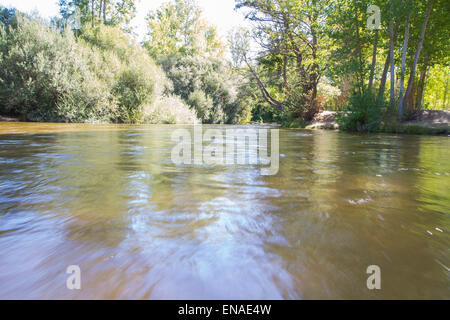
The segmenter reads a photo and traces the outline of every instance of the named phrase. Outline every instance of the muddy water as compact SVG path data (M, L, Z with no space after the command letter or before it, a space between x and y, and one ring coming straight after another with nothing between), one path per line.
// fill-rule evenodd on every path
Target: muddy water
M351 135L333 132L315 132L296 130L280 130L280 170L276 176L261 176L258 166L174 165L171 161L171 132L178 127L166 126L103 126L0 123L0 299L357 299L428 298L449 299L450 250L450 138L384 135ZM66 268L71 265L80 265L82 290L68 290ZM375 264L381 268L381 290L368 291L366 268Z

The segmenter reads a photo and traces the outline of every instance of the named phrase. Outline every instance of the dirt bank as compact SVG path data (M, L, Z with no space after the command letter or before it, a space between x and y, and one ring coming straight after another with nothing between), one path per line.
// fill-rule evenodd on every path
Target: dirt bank
M419 113L415 116L413 120L402 122L402 125L412 125L433 128L441 128L447 126L449 126L450 122L450 111L438 111L432 110L434 111L423 111Z
M416 128L431 129L430 133L434 133L433 129L438 131L443 130L449 132L450 130L450 111L434 110L428 110L426 111L421 111L416 113L413 120L405 121L398 124L399 132L405 131L409 131L410 128ZM338 130L339 126L336 121L336 112L328 111L323 111L315 116L314 120L306 127L309 129L331 129Z
M336 121L335 116L336 116L336 112L330 111L322 111L315 116L313 120L307 127L307 129L331 129L336 130L340 127L339 126Z
M0 116L0 122L19 122L19 119L15 118L6 117Z

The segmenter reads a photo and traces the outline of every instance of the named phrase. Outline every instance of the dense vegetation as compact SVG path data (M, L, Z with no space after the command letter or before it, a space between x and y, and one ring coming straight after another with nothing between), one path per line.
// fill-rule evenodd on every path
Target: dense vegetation
M447 109L448 103L447 93L449 70L449 20L448 3L444 0L392 0L388 1L346 0L236 0L236 7L245 11L248 19L254 23L251 30L237 30L232 36L232 49L234 60L242 64L252 74L264 100L274 111L270 113L264 112L259 116L268 118L281 113L285 119L310 119L320 110L327 109L344 111L339 118L340 126L343 130L362 131L380 131L387 123L415 116L415 111L430 108ZM260 50L251 54L248 49L251 40L259 44Z
M215 27L205 20L195 0L171 0L149 13L146 20L148 33L144 43L138 44L132 34L130 23L136 12L135 0L60 0L61 16L48 22L21 14L12 9L2 8L0 19L0 114L20 117L32 121L143 123L245 123L251 120L282 123L301 127L323 109L340 111L338 118L341 129L352 131L379 131L396 121L413 117L417 109L448 109L449 47L449 17L446 0L395 0L385 1L351 0L236 0L236 8L244 12L252 27L248 29L238 28L230 32L227 44L221 39Z
M179 122L193 122L196 118L195 114L178 98L171 96L170 89L171 84L163 72L137 44L117 26L110 26L102 24L95 26L85 25L77 38L71 29L67 28L63 30L48 26L35 18L27 17L5 9L3 16L7 16L0 30L0 102L3 113L22 117L24 120L70 122L117 122L121 123L158 122L174 123Z

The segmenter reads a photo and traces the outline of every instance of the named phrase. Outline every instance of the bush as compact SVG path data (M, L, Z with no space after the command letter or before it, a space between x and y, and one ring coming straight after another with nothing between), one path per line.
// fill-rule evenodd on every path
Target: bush
M158 99L152 104L144 107L144 122L150 124L194 124L200 121L197 119L195 111L191 110L180 98L173 96L168 97L163 97Z
M236 123L248 118L249 111L252 107L245 103L245 95L241 95L240 85L246 81L237 75L233 75L230 67L219 60L210 57L196 56L177 56L164 57L160 62L168 77L173 82L173 93L179 96L197 113L197 117L204 123Z
M38 121L46 119L56 121L66 119L58 113L57 105L62 102L63 95L78 90L83 82L84 72L80 66L83 62L77 53L76 42L70 33L61 34L43 25L42 23L18 16L16 28L2 23L0 31L0 104L3 112L15 115L25 115L28 119ZM69 112L74 117L78 116L74 111Z
M344 110L344 112L337 115L335 120L338 122L340 130L354 132L375 132L379 131L386 113L386 111L384 107L385 103L378 100L375 94L368 91L363 94L360 94L356 92L350 97L349 104Z
M181 120L190 113L187 107L175 103L176 107L168 106L168 112L161 112L163 102L174 103L174 98L164 98L171 88L171 84L160 67L128 36L123 33L119 28L104 26L83 29L80 37L76 38L71 30L60 31L47 25L36 19L18 15L13 24L8 21L13 21L8 11L0 14L0 112L6 115L19 116L31 121L74 122L99 122L142 123L146 115L145 109L157 103L159 112L163 117L162 122L175 110L181 114L171 118L170 122Z
M188 103L193 109L196 113L199 118L205 120L209 120L212 118L211 116L213 109L213 100L205 94L202 90L197 89L191 93L188 98Z

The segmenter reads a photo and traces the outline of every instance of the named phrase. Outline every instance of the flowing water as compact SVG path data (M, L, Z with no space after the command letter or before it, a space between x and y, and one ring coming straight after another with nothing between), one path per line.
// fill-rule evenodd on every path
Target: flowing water
M173 126L113 126L0 123L0 298L5 299L394 299L427 298L450 299L450 218L450 138L388 135L352 135L340 133L298 130L280 130L280 170L276 176L262 176L257 165L228 166L174 165L171 160ZM82 290L66 289L66 268L71 265L80 265ZM366 268L375 264L381 268L381 290L368 290Z

